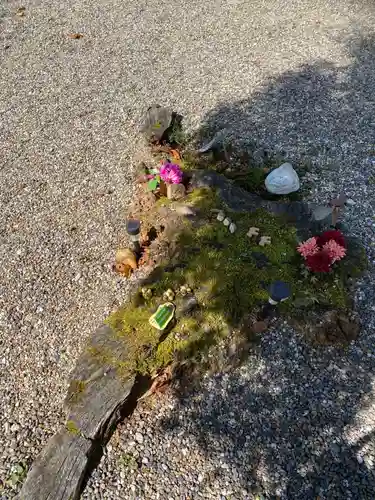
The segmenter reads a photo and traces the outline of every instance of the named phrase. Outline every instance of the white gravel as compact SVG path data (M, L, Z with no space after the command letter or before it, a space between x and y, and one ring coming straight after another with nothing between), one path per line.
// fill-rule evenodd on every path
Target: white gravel
M224 114L239 124L238 133L265 141L292 154L307 153L319 160L326 156L322 146L332 147L329 157L345 164L343 181L351 182L350 193L359 215L351 227L365 227L358 224L363 202L367 228L362 231L369 248L371 244L371 206L362 179L349 174L355 164L358 172L373 141L373 54L374 7L349 0L280 0L244 2L236 0L181 1L70 0L45 2L31 0L21 3L11 0L0 5L0 264L2 270L0 284L0 479L5 482L21 462L31 462L63 417L60 410L68 375L87 336L125 295L127 285L110 274L109 262L123 234L123 213L131 194L133 162L138 149L137 130L140 117L150 103L158 102L172 106L188 118L188 124L195 128L203 121L216 123ZM277 103L287 96L292 113ZM294 89L299 80L292 77L299 74L308 85ZM4 499L12 496L17 489L6 486ZM75 41L66 35L79 32L85 36ZM25 16L16 16L16 9L25 5ZM357 146L362 158L355 163ZM292 85L280 85L289 78ZM308 106L315 94L314 106Z

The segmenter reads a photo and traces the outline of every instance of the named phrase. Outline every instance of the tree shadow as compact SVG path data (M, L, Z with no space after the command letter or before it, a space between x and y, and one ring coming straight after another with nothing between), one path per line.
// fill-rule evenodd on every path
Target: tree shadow
M181 431L188 421L189 432L212 461L223 464L223 468L235 470L237 478L233 493L235 499L244 489L248 495L262 494L269 498L341 498L369 499L374 497L375 477L371 462L366 462L366 444L373 441L373 431L363 436L360 422L356 425L355 418L366 393L370 393L374 367L367 359L356 360L354 352L347 355L322 348L316 350L293 334L282 334L272 331L264 337L260 347L251 353L246 365L228 373L215 376L198 384L194 390L185 388L192 386L192 381L185 382L179 392L180 402L161 424L165 432Z
M196 136L198 141L223 128L238 142L263 146L271 152L280 152L291 158L299 158L304 155L319 163L323 163L358 160L361 154L366 154L371 148L369 129L374 122L374 104L373 89L375 85L375 41L374 37L359 37L348 46L353 62L350 66L338 67L330 62L322 60L310 64L306 64L293 71L289 71L278 77L271 78L264 83L261 90L240 101L221 104L204 117L201 129ZM360 168L358 162L353 164L353 168Z
M182 382L177 391L180 401L161 425L166 432L184 427L184 422L188 421L189 434L196 440L207 455L229 468L236 484L233 498L241 498L241 494L261 494L269 498L373 499L375 489L375 476L371 459L366 457L367 449L374 440L374 431L367 431L362 421L372 388L375 366L374 356L365 352L370 344L371 332L364 328L359 342L346 350L312 346L290 329L281 325L265 334L259 347L253 348L245 365L226 373L195 381ZM291 160L305 155L324 167L345 161L352 170L353 183L348 190L354 192L356 177L371 176L371 165L365 161L370 154L371 127L374 123L375 53L375 38L360 38L351 44L352 64L343 68L322 60L268 81L263 90L243 101L222 104L204 118L198 141L225 127L239 144L253 141L272 152L284 152ZM364 324L370 324L371 311L363 309L361 315ZM338 176L333 168L323 174L333 179ZM337 179L338 189L345 187L346 179Z

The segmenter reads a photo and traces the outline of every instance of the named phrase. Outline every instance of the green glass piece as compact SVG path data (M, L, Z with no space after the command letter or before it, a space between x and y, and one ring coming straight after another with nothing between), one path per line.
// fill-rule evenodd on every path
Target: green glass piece
M157 179L153 179L148 182L148 188L150 191L154 191L157 187L158 186L158 182Z
M149 322L152 326L160 330L164 330L168 324L172 319L174 315L174 305L171 303L166 303L159 306L156 312L150 317Z

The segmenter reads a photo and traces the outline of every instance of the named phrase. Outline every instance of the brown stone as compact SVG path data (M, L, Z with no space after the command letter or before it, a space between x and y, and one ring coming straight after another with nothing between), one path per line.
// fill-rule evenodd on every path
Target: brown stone
M133 251L128 248L121 248L123 249L118 249L116 252L115 258L116 264L123 264L124 266L128 266L132 269L135 270L137 267L137 260L135 255Z
M268 326L268 322L266 321L255 321L257 322L253 323L252 328L253 332L257 334L261 333L267 330Z
M348 314L342 311L331 310L326 312L322 317L320 322L317 318L313 319L307 323L307 327L310 334L318 343L333 343L346 344L356 339L360 332L360 327L359 322Z
M184 197L186 193L185 185L181 184L168 184L167 187L167 195L168 199L173 200L178 200Z
M348 341L356 340L358 336L360 331L360 327L358 323L359 322L354 321L346 316L346 315L342 313L338 315L338 325Z

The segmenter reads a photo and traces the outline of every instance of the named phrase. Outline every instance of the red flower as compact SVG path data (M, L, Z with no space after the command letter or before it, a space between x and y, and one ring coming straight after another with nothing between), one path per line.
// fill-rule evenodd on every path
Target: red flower
M341 231L337 230L329 230L331 231L326 231L321 234L321 235L317 237L317 243L319 247L323 247L328 241L333 240L338 244L343 247L346 248L346 242L344 236Z
M307 256L306 260L306 264L309 269L314 272L330 272L332 260L330 256L326 251L320 251L312 255Z

